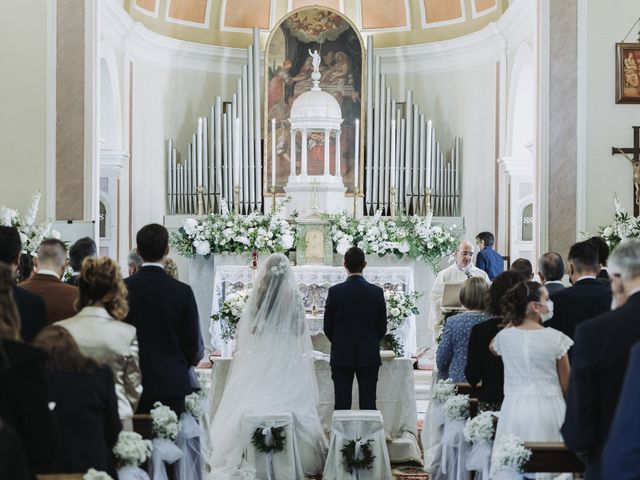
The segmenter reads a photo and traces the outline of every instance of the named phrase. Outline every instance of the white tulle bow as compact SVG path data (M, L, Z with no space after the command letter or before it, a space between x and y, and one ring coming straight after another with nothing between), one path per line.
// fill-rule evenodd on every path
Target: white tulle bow
M152 480L168 480L167 472L164 463L172 464L182 457L182 452L174 442L170 440L162 438L157 438L152 440L153 448L150 464L149 462L149 473Z
M464 437L463 431L465 424L465 420L451 420L447 419L444 424L444 430L442 438L442 452L440 469L443 474L447 474L447 478L451 480L466 480L471 477L465 466L465 461L469 444Z
M143 470L137 466L130 465L121 468L117 471L119 480L150 480L148 473Z
M491 456L493 443L489 440L480 440L473 443L466 460L466 466L467 470L480 472L479 480L490 480L490 472Z
M177 463L175 467L175 471L177 480L200 480L202 477L202 465L200 447L200 426L191 413L186 412L181 415L179 427L180 429L176 441L176 445L182 451L182 456Z

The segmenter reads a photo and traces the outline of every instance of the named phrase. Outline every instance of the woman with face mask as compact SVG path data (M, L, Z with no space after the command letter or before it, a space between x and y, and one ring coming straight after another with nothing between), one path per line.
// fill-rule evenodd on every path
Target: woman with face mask
M560 430L565 414L565 398L567 394L570 369L567 353L573 342L568 336L552 328L544 328L540 323L553 314L553 305L544 286L536 282L520 282L506 292L502 299L503 313L510 320L511 328L506 328L496 335L490 346L493 353L502 357L504 365L504 399L500 412L496 435L496 443L506 434L516 435L524 441L535 442L562 442Z

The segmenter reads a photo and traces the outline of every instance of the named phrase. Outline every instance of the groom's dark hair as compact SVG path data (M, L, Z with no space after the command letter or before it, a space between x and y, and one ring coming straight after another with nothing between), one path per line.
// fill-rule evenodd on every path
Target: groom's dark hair
M354 246L348 249L344 257L344 265L347 270L351 273L361 273L365 266L365 255L362 249Z

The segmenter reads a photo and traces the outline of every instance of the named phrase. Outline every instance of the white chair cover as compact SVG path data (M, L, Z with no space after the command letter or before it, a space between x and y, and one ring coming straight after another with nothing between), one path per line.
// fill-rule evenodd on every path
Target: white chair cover
M274 414L248 414L243 417L243 436L248 439L245 456L247 463L256 470L256 478L260 480L275 480L280 479L305 480L297 445L293 415L289 413L276 413ZM266 454L257 450L253 445L250 440L256 429L269 429L275 427L284 427L285 443L282 452L271 452ZM269 436L271 431L266 431L264 435Z
M470 480L470 473L466 468L465 463L468 453L469 445L464 436L463 432L466 420L454 420L446 419L442 439L442 454L440 467L442 474L446 474L446 478L452 480Z
M149 475L152 480L168 480L167 470L165 464L173 464L182 456L182 452L173 441L161 438L156 438L152 440L153 448L150 462L149 463Z
M382 414L378 411L362 411L340 410L333 413L333 424L328 455L322 480L388 480L392 479L389 455L387 449ZM355 470L351 474L344 468L341 450L346 442L359 440L363 443L369 440L374 440L371 444L372 452L375 458L371 469Z
M181 415L179 426L179 432L175 443L182 452L182 457L174 464L176 480L202 480L202 457L200 449L200 426L191 413L186 412Z

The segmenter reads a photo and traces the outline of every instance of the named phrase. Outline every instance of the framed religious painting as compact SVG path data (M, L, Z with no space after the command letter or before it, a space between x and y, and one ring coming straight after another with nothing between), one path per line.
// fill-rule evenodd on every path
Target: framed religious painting
M329 147L330 165L330 174L335 175L335 165L339 163L343 182L348 191L352 191L354 184L355 162L361 162L361 153L356 160L356 151L362 152L362 148L355 149L355 128L362 128L362 112L364 48L359 32L349 19L337 11L326 7L312 6L295 10L284 17L273 29L267 41L265 55L265 111L264 118L265 158L264 171L265 191L271 191L274 165L276 192L282 196L291 172L291 147L292 141L289 122L291 108L298 97L312 88L313 59L309 52L319 52L320 88L334 97L340 105L342 116L340 144L336 146L332 140ZM324 171L324 133L310 131L307 140L307 145L302 146L302 137L298 135L294 144L296 149L296 167L299 174L302 147L307 149L309 175L322 175ZM340 162L335 162L337 149L339 149Z
M620 104L629 103L640 103L640 43L616 43L616 103Z

